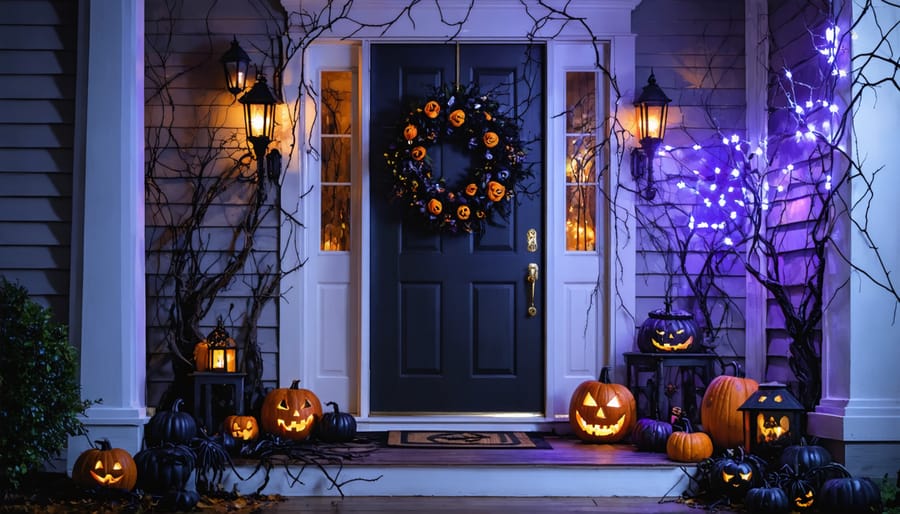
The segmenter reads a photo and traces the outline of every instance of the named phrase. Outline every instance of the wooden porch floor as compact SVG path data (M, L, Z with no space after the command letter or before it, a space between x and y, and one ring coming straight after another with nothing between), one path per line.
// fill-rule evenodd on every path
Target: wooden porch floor
M563 497L522 498L518 497L348 497L341 499L315 497L311 498L290 498L286 501L266 508L265 513L286 514L362 514L391 513L492 514L511 512L520 513L542 513L553 514L576 513L632 514L643 514L698 513L697 508L670 500L660 501L650 498L626 497L585 497L581 498Z
M688 475L694 473L694 466L672 462L663 454L636 451L631 444L586 444L571 436L546 435L552 449L429 449L382 447L359 455L339 466L325 466L325 471L345 484L337 491L318 469L309 465L297 479L284 471L273 469L267 483L260 472L246 480L226 481L226 489L234 487L246 494L264 486L263 493L275 493L290 497L303 496L340 497L343 491L346 500L350 497L580 497L576 504L590 506L584 499L603 497L641 497L643 506L654 505L658 499L673 503L689 484ZM251 470L249 464L240 466L238 472L246 478ZM341 508L365 508L355 500ZM333 512L367 512L363 510L336 510ZM642 512L671 512L654 508Z

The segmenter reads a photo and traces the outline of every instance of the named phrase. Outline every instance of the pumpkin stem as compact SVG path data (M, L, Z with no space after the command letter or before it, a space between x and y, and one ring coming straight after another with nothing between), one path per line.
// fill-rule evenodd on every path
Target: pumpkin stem
M332 406L333 408L334 414L339 414L339 407L337 403L329 401L329 402L326 403L326 406Z
M108 451L112 449L111 443L110 442L108 438L103 438L95 441L96 444L99 445L99 450L104 451Z
M298 379L294 379L292 382L290 387L288 388L291 389L299 389L300 380Z
M745 373L742 367L736 361L732 361L723 365L723 374L728 367L732 367L734 371L734 376L740 378L745 378Z
M183 403L183 399L181 398L176 398L173 403L171 410L173 412L179 412L180 408Z
M600 374L599 378L599 382L607 384L611 384L610 373L610 368L608 367L603 367Z

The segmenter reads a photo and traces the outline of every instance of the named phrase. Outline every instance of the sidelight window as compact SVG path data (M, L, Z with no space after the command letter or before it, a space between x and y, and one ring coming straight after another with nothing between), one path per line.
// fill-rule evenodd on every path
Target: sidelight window
M596 223L599 185L596 166L598 146L597 83L597 74L592 71L566 72L566 235L566 251L596 251Z
M352 116L353 112L353 73L349 71L322 71L321 76L321 133L320 137L321 159L321 233L320 250L325 251L350 251L351 172L353 140Z

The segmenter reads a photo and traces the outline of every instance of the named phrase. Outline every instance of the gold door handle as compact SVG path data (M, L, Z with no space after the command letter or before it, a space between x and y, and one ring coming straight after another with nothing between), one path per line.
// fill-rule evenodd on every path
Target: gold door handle
M537 311L535 304L535 296L536 284L539 274L539 268L537 263L528 263L526 281L530 287L529 288L529 295L527 311L527 317L536 317Z

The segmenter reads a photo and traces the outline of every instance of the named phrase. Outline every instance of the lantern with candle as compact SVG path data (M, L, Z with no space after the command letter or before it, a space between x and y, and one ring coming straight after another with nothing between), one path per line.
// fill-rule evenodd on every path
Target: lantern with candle
M799 443L801 436L801 415L806 411L784 384L774 383L759 384L758 390L749 397L738 409L743 412L744 424L744 448L747 452L766 457L780 453L785 447Z
M217 326L210 332L206 339L208 347L208 370L212 372L223 372L232 373L236 371L237 353L237 349L235 341L230 336L223 326L223 321L220 317L217 322Z

